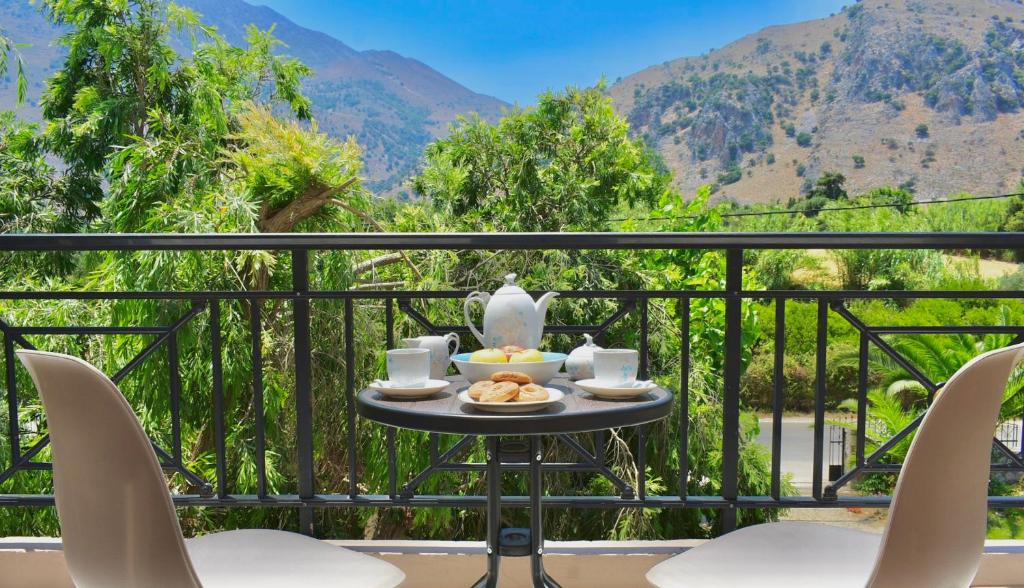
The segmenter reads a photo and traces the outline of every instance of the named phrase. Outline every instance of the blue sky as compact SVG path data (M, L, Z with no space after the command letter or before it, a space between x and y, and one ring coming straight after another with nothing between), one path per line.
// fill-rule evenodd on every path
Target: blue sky
M422 61L473 90L525 105L532 103L539 92L571 84L591 85L603 74L612 82L618 77L678 57L700 54L764 27L828 16L853 0L688 0L633 2L543 0L534 2L517 1L451 0L249 0L268 5L303 26L328 33L356 49L389 49Z

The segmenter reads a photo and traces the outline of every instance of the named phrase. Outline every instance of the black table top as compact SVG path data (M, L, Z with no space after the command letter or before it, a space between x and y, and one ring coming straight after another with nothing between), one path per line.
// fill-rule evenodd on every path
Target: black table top
M422 399L392 399L368 388L357 395L357 412L363 417L386 425L431 432L476 435L532 435L596 431L617 427L638 425L662 419L671 412L672 393L660 388L633 399L621 400L603 400L589 394L565 379L554 379L546 386L560 389L566 394L564 399L536 412L522 413L489 413L462 403L458 398L458 393L470 385L465 379L449 378L453 382L448 388L432 396Z

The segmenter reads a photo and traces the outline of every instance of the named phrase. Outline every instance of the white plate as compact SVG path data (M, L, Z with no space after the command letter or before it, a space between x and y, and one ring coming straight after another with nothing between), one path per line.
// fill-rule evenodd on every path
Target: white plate
M368 386L371 389L377 391L386 396L401 398L419 398L429 396L441 391L451 385L451 381L429 379L425 383L416 385L404 385L394 384L389 381L376 381Z
M472 399L469 395L467 389L459 393L459 398L463 403L472 405L481 410L500 413L518 413L538 411L552 404L561 401L564 397L564 393L560 390L555 388L545 387L549 395L548 399L543 401L519 402L514 401L497 403L493 402L480 402Z
M648 381L638 381L630 386L609 386L601 383L595 379L583 379L573 383L583 390L601 398L616 399L632 398L646 394L658 387L655 383Z

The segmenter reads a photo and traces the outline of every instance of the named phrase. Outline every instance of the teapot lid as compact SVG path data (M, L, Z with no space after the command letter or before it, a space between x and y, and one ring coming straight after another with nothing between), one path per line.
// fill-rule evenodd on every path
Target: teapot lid
M518 286L515 282L517 274L513 273L510 273L504 276L505 284L495 292L495 295L518 294L527 294L525 290Z

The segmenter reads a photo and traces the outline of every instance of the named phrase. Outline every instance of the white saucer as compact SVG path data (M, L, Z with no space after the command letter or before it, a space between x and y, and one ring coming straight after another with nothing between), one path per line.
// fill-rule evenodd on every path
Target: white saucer
M628 386L610 386L606 384L602 384L597 380L592 378L577 381L573 383L583 390L598 397L610 399L621 399L637 397L648 393L658 387L656 383L649 381L637 381Z
M554 403L561 401L564 397L564 393L560 390L555 388L545 387L549 395L548 399L543 401L519 402L514 401L497 403L498 402L480 402L472 399L469 395L467 389L459 393L459 398L463 403L472 405L476 408L486 411L500 413L517 413L532 412L541 410Z
M430 379L424 383L413 385L404 385L394 384L389 381L383 381L379 380L375 381L368 386L371 389L377 391L386 396L401 398L419 398L429 396L441 391L451 385L451 381Z

